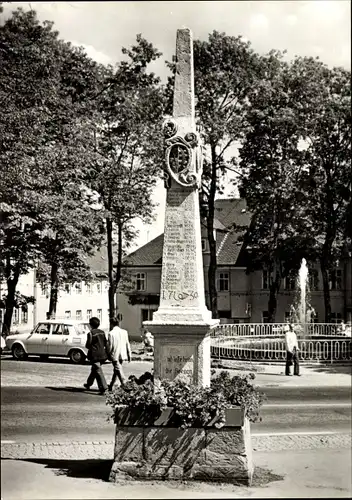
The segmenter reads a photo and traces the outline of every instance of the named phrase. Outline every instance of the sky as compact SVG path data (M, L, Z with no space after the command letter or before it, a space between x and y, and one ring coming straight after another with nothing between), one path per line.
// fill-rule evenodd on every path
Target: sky
M53 21L55 29L59 31L60 37L77 45L83 46L90 57L104 64L114 64L122 58L121 48L132 46L139 32L164 54L151 68L164 82L169 74L164 61L171 60L175 49L176 30L185 26L192 30L194 39L206 40L213 29L234 36L240 35L250 41L255 51L266 54L270 49L287 50L287 58L291 59L296 55L317 57L330 66L342 66L350 70L351 64L351 2L347 0L269 1L149 1L35 2L5 2L4 7L4 19L13 10L20 6L26 10L31 8L36 11L41 21L48 20ZM155 237L163 231L166 192L160 181L154 195L154 201L159 204L155 222L148 227L137 226L142 230L135 246L140 246Z

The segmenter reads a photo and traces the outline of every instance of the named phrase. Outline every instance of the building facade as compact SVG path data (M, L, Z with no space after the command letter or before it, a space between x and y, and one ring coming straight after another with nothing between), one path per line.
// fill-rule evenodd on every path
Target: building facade
M64 287L59 291L56 314L57 319L68 318L89 321L90 317L95 316L100 319L102 328L107 329L109 325L108 290L108 282L106 276L106 259L101 251L93 257L89 259L89 267L94 273L95 277L93 281L87 282L83 281L74 283L65 283ZM45 321L49 308L50 290L49 286L39 282L36 279L36 271L34 269L27 274L21 276L16 290L27 297L34 297L34 303L29 303L23 307L15 307L13 313L11 332L24 332L29 331L35 326L38 321ZM6 295L6 283L2 282L0 292L0 298ZM0 322L2 327L5 309L0 307Z
M257 323L268 322L269 285L267 272L263 269L248 274L243 256L242 243L239 238L250 224L250 215L247 211L245 200L241 199L216 200L216 219L214 228L217 245L217 276L218 310L221 323ZM120 293L118 297L119 310L122 314L122 326L128 330L131 338L139 339L143 330L142 321L151 320L154 312L158 309L160 289L163 236L162 234L128 256L125 262L125 266L133 277L133 290L126 293ZM351 279L347 278L352 275L350 255L333 270L330 276L331 322L351 321L352 307ZM322 277L318 266L314 266L309 269L309 301L315 313L312 319L316 322L324 322L325 315ZM293 276L283 279L277 299L276 322L286 322L292 312L291 308L296 298L296 281ZM209 308L208 278L209 252L206 227L202 225L202 240L205 292L206 301Z

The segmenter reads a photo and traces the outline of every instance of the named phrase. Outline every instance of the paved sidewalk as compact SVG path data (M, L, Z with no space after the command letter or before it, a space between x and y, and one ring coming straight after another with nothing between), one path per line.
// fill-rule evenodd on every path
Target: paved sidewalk
M1 459L32 459L36 458L51 459L95 459L108 460L113 457L114 445L114 441L68 441L63 438L60 442L15 442L17 443L3 441L1 444ZM307 433L293 434L289 435L285 434L279 435L252 435L252 450L261 452L268 451L300 450L341 449L351 449L351 433L322 433L315 434Z
M301 365L300 370L300 376L285 376L285 365L281 363L270 364L232 361L228 361L222 360L220 366L215 370L230 369L232 374L242 374L254 372L255 376L254 384L263 387L273 387L277 386L294 387L325 387L329 386L344 387L351 387L352 364L336 365L324 365L320 364L308 365Z
M1 473L1 491L3 500L101 499L108 498L122 499L153 498L331 498L350 498L352 494L351 481L351 449L317 449L313 450L298 450L270 452L254 452L255 473L252 488L219 483L156 481L123 481L119 483L111 483L107 482L112 460L74 460L52 459L2 460Z

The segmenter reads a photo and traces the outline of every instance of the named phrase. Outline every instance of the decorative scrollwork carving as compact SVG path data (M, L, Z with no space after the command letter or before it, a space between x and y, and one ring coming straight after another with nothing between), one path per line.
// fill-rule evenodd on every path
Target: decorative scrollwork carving
M163 129L164 135L166 139L173 137L176 134L177 130L177 125L175 121L170 119L169 119L165 121L163 125Z
M198 135L193 132L189 132L183 137L174 133L168 137L166 135L176 130L171 126L178 125L169 119L164 126L164 131L166 137L165 166L165 187L168 188L171 186L171 178L183 187L200 187L201 166L202 166L200 157L201 153L200 146L196 147L198 144Z
M190 132L185 135L185 141L191 145L193 147L197 146L198 142L198 139L197 134L194 133L194 132Z
M171 187L171 178L169 174L165 169L164 171L164 186L167 190L168 189Z

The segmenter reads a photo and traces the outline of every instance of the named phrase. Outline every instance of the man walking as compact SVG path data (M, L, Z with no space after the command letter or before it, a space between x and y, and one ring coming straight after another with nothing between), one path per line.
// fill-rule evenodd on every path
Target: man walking
M100 321L97 317L92 317L89 321L91 329L87 337L86 347L88 350L88 359L91 363L91 371L84 386L88 391L93 384L95 379L96 379L100 394L104 394L107 390L107 385L101 365L107 360L106 346L107 342L106 336L104 331L99 329Z
M294 375L299 376L299 367L298 352L299 350L297 337L292 325L293 324L285 325L285 335L286 357L286 366L285 375L289 376L291 375L290 371L290 367L294 364Z
M112 328L108 335L107 351L108 359L112 361L113 367L113 373L111 381L108 388L111 392L117 378L119 379L121 385L123 385L125 381L125 377L123 373L122 366L123 361L131 362L131 349L127 331L119 327L119 320L114 318L111 322Z

